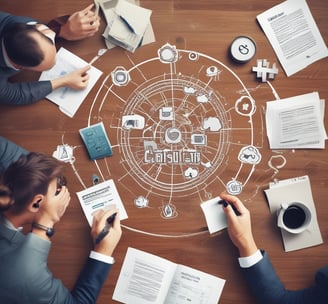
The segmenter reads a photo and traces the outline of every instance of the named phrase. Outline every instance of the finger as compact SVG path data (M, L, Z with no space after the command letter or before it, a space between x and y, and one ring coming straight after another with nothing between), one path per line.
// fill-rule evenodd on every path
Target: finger
M84 9L80 11L81 13L86 14L93 8L94 4L93 2L92 4L91 4Z
M242 214L246 212L247 210L247 209L244 205L239 199L238 197L224 193L223 193L219 196L223 199L227 201L234 206L239 213Z
M89 69L90 71L91 66L90 65L86 65L86 66L79 69L81 75L82 75L88 71Z

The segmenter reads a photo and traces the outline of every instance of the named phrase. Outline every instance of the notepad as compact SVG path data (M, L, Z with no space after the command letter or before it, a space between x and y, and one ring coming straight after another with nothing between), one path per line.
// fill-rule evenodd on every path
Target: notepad
M82 90L74 90L70 88L66 87L62 87L52 91L51 93L46 96L47 99L53 102L58 105L60 110L65 114L72 118L75 114L84 100L99 78L102 74L102 71L92 66L88 72L87 72L90 76L88 84L86 88ZM62 47L61 47L57 53L56 58L56 63L54 67L49 70L42 72L42 73L39 79L41 81L48 80L52 80L58 78L88 65L88 63L76 55Z
M103 158L108 156L112 156L113 154L110 142L105 129L103 122L101 122L81 129L80 128L79 132L87 150L90 158L92 160Z
M90 226L92 226L93 220L93 214L100 209L110 209L114 207L119 209L120 219L121 220L127 219L128 217L127 213L119 194L115 184L114 180L111 179L95 185L83 190L76 193L84 213Z

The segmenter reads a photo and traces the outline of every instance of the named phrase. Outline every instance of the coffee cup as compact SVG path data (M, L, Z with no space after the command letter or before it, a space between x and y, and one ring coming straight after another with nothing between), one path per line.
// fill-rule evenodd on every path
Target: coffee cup
M281 203L281 207L278 211L278 216L277 225L281 228L288 232L293 234L297 234L301 233L307 229L311 223L312 215L310 210L304 203L300 202L292 202L290 203Z

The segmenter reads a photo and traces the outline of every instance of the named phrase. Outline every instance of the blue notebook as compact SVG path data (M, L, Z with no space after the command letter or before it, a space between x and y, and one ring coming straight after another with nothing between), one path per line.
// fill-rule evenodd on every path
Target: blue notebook
M91 160L94 160L102 158L113 155L113 154L110 142L103 124L103 122L102 122L80 129L79 132L85 145Z

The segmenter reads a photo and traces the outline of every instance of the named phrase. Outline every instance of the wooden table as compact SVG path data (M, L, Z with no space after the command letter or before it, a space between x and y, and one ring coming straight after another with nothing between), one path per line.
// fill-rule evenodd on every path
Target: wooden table
M112 94L106 103L113 100L113 106L107 105L102 112L90 112L91 105L105 77L119 65L129 67L157 56L157 52L166 42L180 50L191 50L205 55L235 72L256 100L256 113L254 120L255 145L259 148L262 158L240 195L252 214L254 234L259 247L267 250L281 279L289 289L299 289L310 285L313 281L316 270L327 263L328 206L326 202L328 161L326 150L299 150L273 151L269 149L264 123L265 102L274 99L269 87L257 80L251 70L257 59L266 59L271 63L276 63L280 72L271 83L282 98L318 91L322 99L328 99L328 59L321 60L290 77L286 77L269 42L256 21L256 15L279 3L274 0L259 1L251 0L234 2L225 0L178 1L144 0L140 5L153 10L151 20L157 42L142 47L132 54L116 47L93 64L105 73L88 96L73 119L62 114L55 105L47 101L41 101L33 105L20 107L0 106L0 133L29 150L43 152L50 155L63 142L75 146L76 166L79 174L89 187L92 183L92 174L99 174L93 161L89 161L78 133L79 128L87 126L89 116L92 122L103 120L108 123L106 129L114 147L114 156L105 161L98 161L106 179L114 179L129 216L127 220L123 221L123 236L115 252L116 262L101 292L98 303L113 303L111 299L127 248L134 247L217 276L227 280L219 303L255 303L240 273L237 259L238 255L225 230L213 235L208 234L204 217L199 205L207 197L216 197L224 188L223 184L212 182L216 179L232 177L239 164L236 154L238 140L247 143L249 134L233 133L226 139L232 143L225 152L219 177L213 175L203 183L179 192L175 187L171 197L178 216L169 219L161 217L161 208L168 204L170 193L168 189L146 189L152 183L143 183L143 177L129 179L122 149L116 146L118 137L123 140L117 129L120 125L123 107L119 105ZM275 216L271 215L263 192L274 179L280 180L304 175L309 175L319 224L324 241L323 245L285 253ZM67 176L72 199L66 214L58 225L49 260L49 266L55 276L61 278L68 288L72 287L92 246L88 225L77 198L74 193L83 189L71 167L67 164ZM35 0L31 2L3 0L0 9L14 14L32 16L45 22L55 16L71 13L88 5L90 1L82 0L77 4L73 1ZM257 55L247 64L234 64L228 56L228 48L233 39L241 34L251 36L257 43ZM98 35L87 40L74 42L58 41L58 47L63 46L87 61L91 60L104 45L101 35L105 27L104 21ZM307 0L324 40L328 43L328 1ZM231 82L226 77L220 101L231 104L240 89L233 76ZM286 159L286 165L276 173L268 165L269 159L278 153ZM139 195L150 195L149 209L135 208L134 199ZM141 65L148 80L157 74L158 63L151 68ZM38 78L37 74L25 73L16 78L20 80ZM191 66L178 66L178 71L195 73ZM119 89L122 96L129 99L130 92L128 87ZM164 176L165 186L170 184ZM240 136L236 143L235 136ZM238 126L239 122L232 121Z

